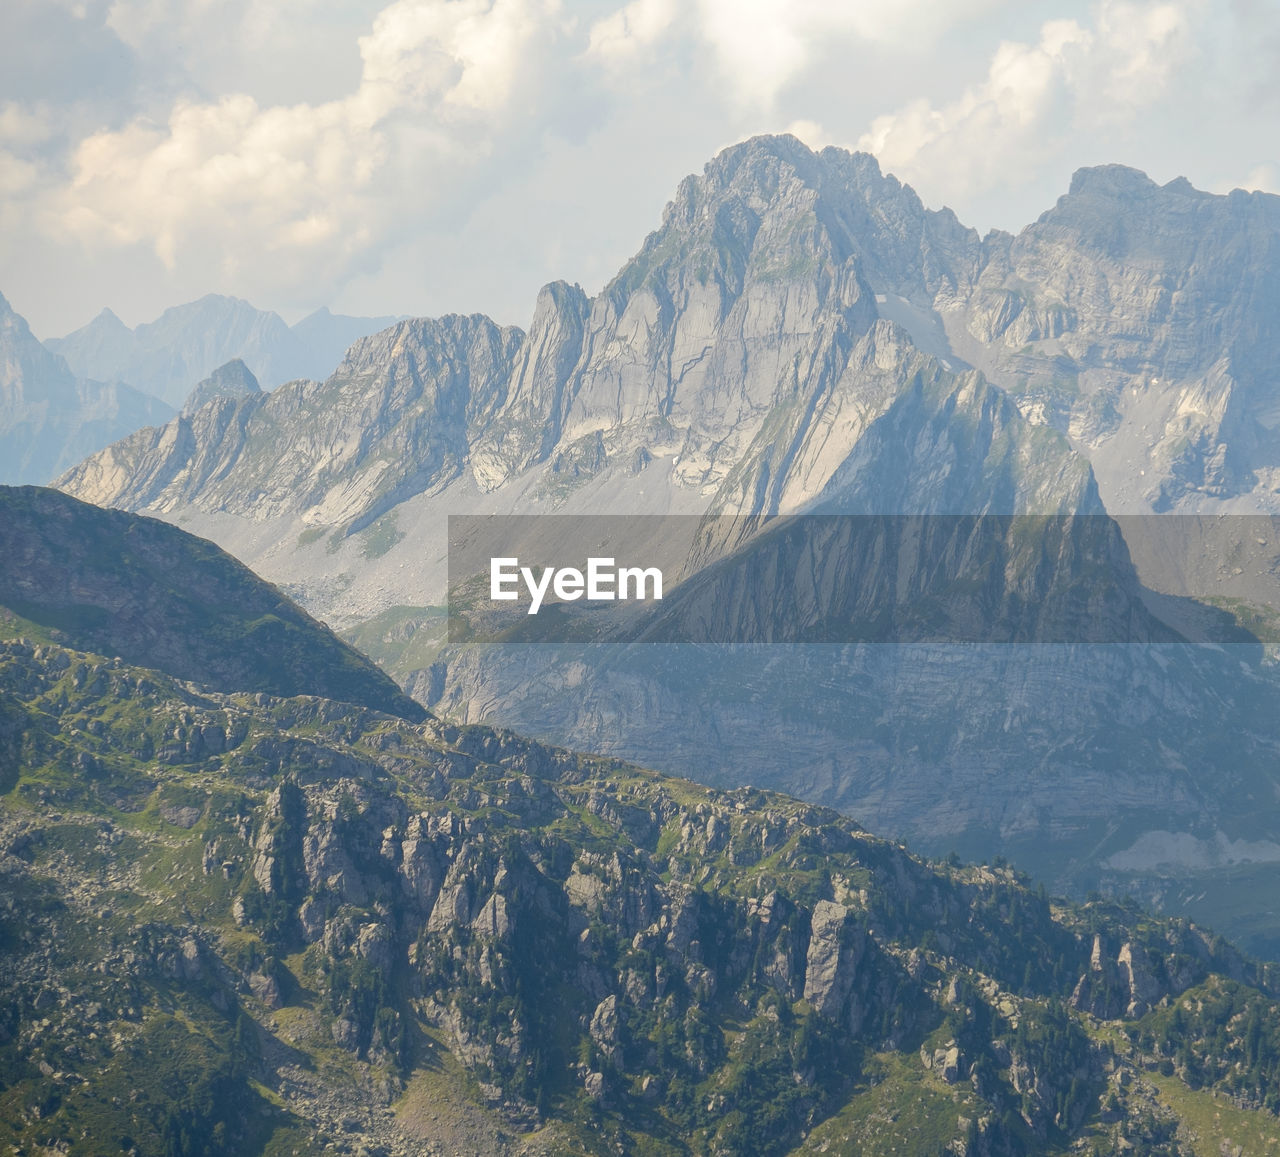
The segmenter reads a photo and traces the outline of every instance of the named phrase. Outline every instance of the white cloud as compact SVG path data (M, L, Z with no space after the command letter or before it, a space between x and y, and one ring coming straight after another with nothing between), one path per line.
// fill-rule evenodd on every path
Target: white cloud
M538 283L560 276L601 285L652 226L680 178L732 141L785 126L812 146L863 144L932 204L950 203L967 223L1016 227L1051 205L1075 167L1115 160L1212 188L1230 182L1277 189L1275 55L1280 23L1269 0L916 0L191 0L0 0L0 261L9 293L44 332L63 332L109 303L137 320L208 290L235 293L293 314L327 303L358 312L482 310L523 322Z
M676 0L633 0L620 9L594 23L590 28L587 55L607 64L616 64L635 59L638 55L657 44L675 25L679 11Z
M372 32L359 40L364 71L358 101L370 102L379 115L408 106L439 113L451 107L492 111L505 104L522 65L524 51L544 24L554 17L556 5L531 3L526 0L400 0L379 13Z
M587 55L609 68L644 63L658 45L679 39L708 49L723 92L738 108L752 112L769 112L785 89L803 80L814 60L836 43L863 43L919 48L943 37L950 28L1009 0L953 0L942 7L934 0L897 0L893 3L832 3L828 0L693 0L682 8L673 0L634 0L591 25Z
M810 59L813 37L814 5L807 3L790 4L783 0L701 0L701 32L714 48L722 73L739 102L749 107L769 109L783 87L801 72Z
M19 146L30 146L42 144L54 134L51 111L46 106L35 106L14 101L7 101L0 105L0 141Z
M1233 188L1241 188L1247 191L1258 191L1276 194L1280 192L1280 165L1272 164L1263 164L1254 167L1244 179L1236 185L1229 185L1216 190L1220 192L1228 192Z
M1170 79L1195 51L1193 24L1201 6L1196 0L1166 0L1158 3L1107 3L1102 6L1097 19L1097 41L1101 49L1101 56L1093 75L1102 81L1098 90L1114 112L1120 115L1147 105L1164 90Z
M1194 50L1193 3L1134 3L1110 0L1097 7L1092 29L1070 19L1045 22L1036 43L1002 42L993 55L984 81L968 88L957 100L939 106L920 98L892 113L875 119L857 147L875 153L883 165L907 181L934 188L945 187L951 196L992 187L1036 171L1070 134L1129 119L1140 108L1158 99L1170 78Z
M356 90L337 100L261 107L249 94L233 94L214 101L179 101L163 125L139 118L120 130L98 132L81 141L71 156L71 180L44 210L43 223L50 233L69 233L89 246L146 244L171 269L183 261L202 263L247 291L276 289L308 278L337 279L364 262L406 217L450 193L503 131L533 47L556 29L557 7L553 0L397 0L383 10L359 44L363 70Z
M819 150L833 144L838 144L820 123L809 119L799 119L791 122L785 127L784 132L796 137L812 149Z
M934 0L897 0L893 3L832 3L828 0L698 0L699 35L711 46L722 74L739 103L749 109L769 110L787 87L801 80L814 59L834 44L864 42L881 45L922 47L943 37L949 29L998 4L1004 0L954 0L942 6Z
M30 194L39 186L41 174L37 166L19 155L0 146L0 198L16 198ZM5 212L0 205L0 216Z

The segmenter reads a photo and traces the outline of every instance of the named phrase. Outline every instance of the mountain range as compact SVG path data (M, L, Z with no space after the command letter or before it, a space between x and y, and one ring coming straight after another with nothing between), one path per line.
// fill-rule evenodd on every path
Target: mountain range
M885 513L1076 510L1270 513L1276 508L1268 470L1273 314L1267 255L1280 227L1280 201L1265 194L1205 195L1179 180L1162 187L1119 165L1079 172L1061 202L1020 234L980 237L945 210L935 213L867 156L831 149L815 154L786 136L735 145L682 184L660 227L596 298L562 282L543 289L528 333L476 316L407 321L357 343L327 382L273 393L260 415L187 441L144 434L83 464L62 485L90 500L209 518L227 543L265 522L338 532L338 547L395 507L403 523L438 510L677 512L792 512L848 479L891 432L934 411L932 424L911 434L914 454L890 476L867 469L846 488L853 506ZM301 591L315 572L351 574L344 597L306 596L338 620L386 607L370 590L387 583L344 557L320 566L307 550L252 550L240 552ZM972 413L974 431L1007 457L1004 482L982 493L982 445L957 452L956 411ZM406 581L394 595L440 595L443 575L427 567L425 582ZM958 471L946 485L932 479L937 467ZM213 478L193 461L219 462Z
M111 381L126 381L136 388L160 398L176 408L181 405L194 384L234 357L243 360L258 380L269 388L294 378L321 378L328 375L354 340L389 326L395 317L365 318L333 314L323 307L290 327L275 312L258 310L242 299L210 294L190 303L166 309L158 319L129 328L108 308L84 326L63 337L46 340L46 347L63 358L76 374Z
M164 422L191 399L193 387L230 361L239 361L256 385L259 377L271 387L289 378L323 377L331 371L351 342L392 322L392 318L357 318L334 315L323 308L290 328L275 314L259 311L243 301L211 295L189 305L167 310L161 318L130 330L109 310L70 336L41 343L4 298L0 296L0 484L45 483L90 454L138 430Z
M770 136L728 148L682 185L635 257L595 297L561 281L541 291L527 333L478 316L407 320L355 342L331 376L213 400L89 457L56 483L86 501L154 513L217 541L386 662L410 693L449 719L506 723L545 740L634 760L726 787L748 783L799 793L933 853L1000 851L1063 889L1129 891L1175 911L1209 913L1259 951L1275 953L1280 931L1263 900L1280 882L1280 847L1275 841L1277 687L1266 643L1275 637L1276 509L1275 254L1280 200L1263 194L1212 195L1115 165L1079 171L1059 203L1018 234L976 234L947 210L933 211L869 157ZM1115 515L1129 577L1120 594L1173 633L1132 647L970 650L935 645L732 652L453 646L443 637L448 515L549 513L742 517L761 532L782 515ZM1186 645L1188 599L1228 609L1251 636L1228 648ZM1071 555L1021 589L1029 597L1087 581L1084 557ZM728 609L767 604L763 587ZM1007 574L1002 599L1027 575Z
M51 353L34 337L26 323L0 295L0 483L46 482L87 455L144 426L167 420L174 412L168 405L125 384L76 376L62 357Z

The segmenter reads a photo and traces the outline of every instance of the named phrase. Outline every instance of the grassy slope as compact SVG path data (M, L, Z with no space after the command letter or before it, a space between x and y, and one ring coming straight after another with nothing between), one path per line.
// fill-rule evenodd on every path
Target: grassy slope
M9 638L22 632L18 619L37 625L40 634L79 649L117 657L225 691L260 691L276 695L315 694L377 708L418 721L424 711L401 693L388 676L274 588L212 544L157 520L92 506L50 489L0 487L0 607L9 610L10 626L0 628Z

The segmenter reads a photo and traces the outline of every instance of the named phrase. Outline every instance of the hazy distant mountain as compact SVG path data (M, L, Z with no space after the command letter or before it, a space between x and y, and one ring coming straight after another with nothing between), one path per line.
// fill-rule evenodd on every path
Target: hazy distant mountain
M124 379L178 406L195 383L232 358L241 358L267 389L294 378L325 376L331 371L353 340L387 327L395 318L356 318L331 314L326 308L315 312L291 328L274 312L258 310L244 300L212 294L193 302L168 309L156 320L130 329L108 309L72 334L45 342L48 348L63 357L76 373L105 380Z
M44 483L85 456L143 426L167 420L173 412L169 406L120 382L106 383L76 377L62 358L51 353L35 339L26 323L0 295L0 483Z
M357 317L333 314L327 307L323 307L291 326L291 332L299 345L298 362L285 380L292 378L323 379L333 372L350 346L359 339L389 327L402 318L394 316L374 317Z
M258 381L242 360L236 358L219 367L208 377L196 385L183 404L182 414L187 417L198 411L210 402L220 398L236 399L257 395L262 392Z

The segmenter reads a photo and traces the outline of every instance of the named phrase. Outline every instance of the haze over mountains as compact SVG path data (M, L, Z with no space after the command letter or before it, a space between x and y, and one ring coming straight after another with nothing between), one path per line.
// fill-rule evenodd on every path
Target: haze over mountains
M275 314L254 309L245 301L212 295L166 311L161 318L130 331L110 310L65 338L40 343L7 301L0 297L0 483L44 483L93 452L141 428L167 421L188 399L193 387L232 359L239 359L253 377L271 387L291 378L325 376L337 365L347 347L356 339L390 324L394 318L357 318L334 315L322 308L290 328Z
M1093 468L1101 500L1111 512L1275 510L1274 443L1265 433L1276 420L1273 245L1280 230L1280 199L1263 194L1208 195L1178 180L1163 188L1118 165L1080 172L1061 202L1020 234L980 237L947 211L933 212L867 157L829 149L816 155L792 138L760 138L727 150L681 187L658 229L596 299L560 282L542 291L528 335L478 317L413 321L363 340L323 386L295 387L246 424L242 445L231 430L117 472L112 462L141 453L140 440L86 463L65 485L93 500L322 525L348 533L409 498L449 487L451 501L484 494L486 510L530 503L587 509L607 492L630 510L796 510L818 495L869 434L873 443L913 407L912 382L937 379L941 407L988 408L1014 439L1036 440L1039 475L1024 469L998 498L1007 509L1058 510ZM899 478L861 501L884 510L974 509L962 495L900 494ZM189 468L197 455L226 463L214 481ZM322 405L326 433L303 429ZM280 556L267 569L284 578L292 566ZM293 449L277 464L273 438ZM1008 398L1021 420L996 413ZM1043 459L1066 454L1056 475ZM352 604L364 584L353 574Z
M123 383L77 378L62 358L50 352L34 337L26 323L0 295L0 483L47 481L81 458L145 425L164 421L174 413L170 406Z
M395 317L361 318L333 314L325 307L289 327L277 313L257 309L240 299L210 293L197 301L165 310L159 318L131 329L107 308L89 323L62 338L48 339L45 346L63 357L75 373L104 380L122 380L177 407L181 405L193 385L232 358L241 358L266 389L295 378L323 377L330 373L352 341L391 325Z
M683 184L638 253L595 298L564 282L543 289L528 333L477 316L405 321L355 343L330 378L221 398L93 455L58 481L85 500L157 513L216 540L384 657L416 696L462 718L498 720L555 741L632 758L718 783L754 782L799 791L936 851L1000 847L1066 886L1128 888L1174 905L1266 891L1280 872L1280 848L1269 833L1276 786L1275 682L1258 641L1241 651L1004 652L974 656L926 648L712 657L440 648L447 513L731 514L1176 513L1203 519L1169 523L1175 544L1140 533L1127 539L1142 582L1125 595L1168 615L1171 595L1266 603L1279 550L1274 527L1202 522L1222 512L1277 512L1276 244L1280 199L1257 193L1214 196L1114 165L1080 172L1056 206L1019 234L980 237L945 210L933 211L868 157L774 137L730 147ZM1254 930L1270 946L1280 929Z
M49 489L0 489L0 1140L19 1151L208 1153L785 1154L1269 1153L1276 1145L1280 1056L1276 967L1236 950L1280 960L1280 702L1274 362L1276 197L1206 195L1114 166L1078 173L1067 196L1021 235L979 237L858 156L778 137L733 146L685 183L636 257L594 298L563 282L545 287L528 333L479 316L403 321L355 341L330 376L278 384L242 355L190 372L181 412L90 455ZM485 639L483 602L445 584L450 515L546 514L517 546L610 545L608 521L645 532L676 578L665 600L616 625L594 611ZM9 377L68 364L35 342L13 321ZM109 318L79 339L84 350L152 365ZM217 346L184 326L198 311L168 316L174 366ZM291 592L378 657L411 696L288 598ZM273 326L206 298L209 313L256 341ZM272 587L190 529L205 533L285 587Z

